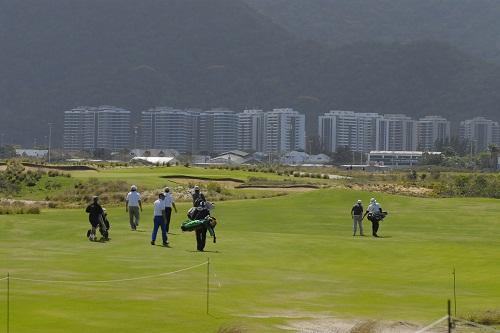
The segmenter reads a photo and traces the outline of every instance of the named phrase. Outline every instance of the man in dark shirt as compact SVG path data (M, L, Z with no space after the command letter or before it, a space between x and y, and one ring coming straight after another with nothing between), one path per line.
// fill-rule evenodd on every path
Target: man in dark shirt
M192 194L192 198L193 206L196 207L197 207L197 202L201 202L201 201L205 202L206 200L203 194L203 192L202 194L198 185L194 186L194 193Z
M206 225L201 226L195 230L197 245L197 250L200 251L204 251L204 249L206 242L206 236L207 230L208 230ZM194 220L202 220L209 215L209 211L206 206L206 202L198 200L198 204L196 210L194 214Z
M356 234L358 224L359 225L360 235L364 237L363 230L362 222L363 216L363 208L361 200L358 200L356 204L352 207L351 212L351 216L353 220L353 236L357 235Z
M104 212L98 201L99 201L98 197L94 195L92 204L87 206L86 211L89 215L89 221L92 227L87 233L87 237L91 240L96 240L96 229L103 223L102 230L107 230L104 224L103 217ZM105 237L105 235L102 236Z

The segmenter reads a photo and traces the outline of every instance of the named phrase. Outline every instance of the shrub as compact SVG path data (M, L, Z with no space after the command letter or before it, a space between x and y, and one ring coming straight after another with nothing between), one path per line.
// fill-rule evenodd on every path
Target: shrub
M495 325L500 325L500 309L495 309L497 310L485 310L487 311L476 313L470 314L465 318L469 321L477 323L484 325L492 326Z
M207 186L207 191L210 192L221 193L223 188L222 187L219 183L213 182L209 182Z

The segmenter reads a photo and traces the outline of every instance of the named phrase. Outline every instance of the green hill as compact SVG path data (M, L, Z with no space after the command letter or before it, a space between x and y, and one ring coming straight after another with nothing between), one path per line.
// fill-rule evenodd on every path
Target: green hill
M317 42L303 41L239 0L146 0L142 1L120 0L99 1L1 0L0 6L0 90L0 132L5 135L4 141L31 145L35 137L40 144L46 141L48 121L55 123L53 137L56 146L61 143L63 111L79 105L114 105L131 109L137 122L140 110L159 105L208 108L224 106L238 110L250 107L293 107L307 114L309 131L314 131L317 114L334 108L391 113L406 113L411 115L442 114L456 120L477 115L484 115L498 118L497 107L500 103L500 68L477 60L444 43L422 42L394 44L359 43L334 50Z
M276 22L301 38L314 40L337 47L358 42L409 42L419 40L433 40L451 44L467 53L500 63L500 46L497 42L500 28L496 23L500 17L500 5L499 1L483 0L446 0L442 1L426 0L332 0L244 0L249 4L271 18Z

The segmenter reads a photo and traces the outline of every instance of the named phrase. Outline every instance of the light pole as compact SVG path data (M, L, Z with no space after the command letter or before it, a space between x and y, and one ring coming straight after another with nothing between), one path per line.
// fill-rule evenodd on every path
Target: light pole
M48 163L51 163L51 141L52 131L52 127L53 123L48 123L49 127L49 131L48 144Z

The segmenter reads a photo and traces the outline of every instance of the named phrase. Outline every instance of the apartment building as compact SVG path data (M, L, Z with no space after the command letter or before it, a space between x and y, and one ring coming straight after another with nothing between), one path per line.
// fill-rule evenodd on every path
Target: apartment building
M323 150L329 152L334 152L341 147L346 147L353 151L360 152L368 152L375 149L377 131L377 120L382 118L378 113L358 113L351 111L333 110L318 117L318 133Z
M63 145L64 149L71 151L86 150L94 150L100 148L116 151L130 147L130 111L117 107L104 105L97 107L81 106L64 112L64 124Z
M238 141L238 119L237 115L234 111L222 108L217 108L201 112L196 116L195 123L196 134L195 132L194 136L196 139L196 144L193 145L195 152L202 153L217 154L237 149Z
M418 120L417 125L418 145L418 149L424 151L432 151L436 150L436 143L444 143L450 140L450 122L446 119L440 116L427 116Z
M487 151L490 144L500 145L500 130L499 123L482 117L477 117L460 122L460 139L467 141L471 146L471 148L474 152Z
M400 114L385 114L383 117L377 120L376 150L381 151L415 151L417 147L417 122L406 115Z
M187 153L192 151L194 139L194 119L198 113L187 110L176 109L169 107L157 107L141 112L141 137L142 147L146 149L173 149L181 153Z
M264 114L264 152L269 153L278 153L289 152L295 150L305 150L305 115L301 114L297 111L289 108L284 108L280 109L274 109Z
M264 111L259 109L249 109L237 114L238 122L237 128L238 138L238 149L245 151L255 151L262 152L264 149Z

